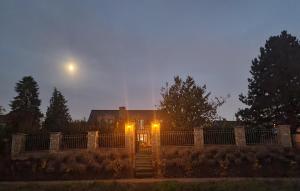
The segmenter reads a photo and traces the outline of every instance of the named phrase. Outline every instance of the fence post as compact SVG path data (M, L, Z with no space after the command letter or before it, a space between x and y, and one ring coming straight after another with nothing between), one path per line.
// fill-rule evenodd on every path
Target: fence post
M238 126L234 128L235 141L237 146L246 146L245 128L242 126Z
M98 131L88 131L87 140L87 149L97 149L99 144L98 145L99 137Z
M131 159L132 169L132 176L134 173L135 165L135 132L134 128L135 128L133 123L128 123L126 124L125 125L125 147L128 153L129 157L130 161Z
M203 131L203 127L197 127L195 128L194 129L194 147L198 150L203 149L204 145L204 138Z
M52 132L54 133L50 133L50 144L49 148L50 152L58 152L60 149L61 140L62 134L59 132Z
M13 134L12 137L11 154L12 158L16 157L20 154L25 151L25 146L26 134L20 133L16 133L18 134Z
M278 142L281 146L286 147L292 147L292 142L291 137L290 126L288 125L279 125L278 128L278 140L279 138Z
M154 164L157 168L157 176L160 177L161 175L161 171L160 167L161 161L160 155L161 149L160 129L160 124L157 122L153 122L151 125L151 135L152 153L152 157Z

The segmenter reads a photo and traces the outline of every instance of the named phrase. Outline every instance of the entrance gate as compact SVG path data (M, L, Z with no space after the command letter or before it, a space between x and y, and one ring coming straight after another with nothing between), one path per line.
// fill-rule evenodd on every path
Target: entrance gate
M137 127L135 136L136 144L136 153L151 153L152 149L151 144L151 137L150 128L146 128L140 129L142 128L138 128Z

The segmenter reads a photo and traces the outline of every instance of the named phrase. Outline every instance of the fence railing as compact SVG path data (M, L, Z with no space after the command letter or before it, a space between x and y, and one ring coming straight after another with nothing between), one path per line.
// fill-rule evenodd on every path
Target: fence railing
M192 131L162 131L160 136L161 141L161 145L165 146L169 145L186 146L193 146L194 144L194 132Z
M60 149L64 149L62 150L69 149L86 149L87 147L87 134L76 134L72 135L63 135L61 141Z
M211 145L234 145L235 143L235 137L234 128L204 128L203 130L204 144Z
M98 132L94 131L83 134L75 134L71 135L58 133L29 135L20 133L12 135L12 141L11 154L13 157L25 151L38 151L49 150L49 152L55 152L68 149L91 149L95 150L98 148L125 148L130 153L134 151L134 145L140 149L139 151L149 152L153 150L156 151L161 146L193 146L199 150L207 145L235 145L239 146L254 145L279 145L285 147L292 147L290 128L288 125L281 125L275 128L266 129L258 128L246 128L242 127L230 128L194 128L193 131L151 131L151 144L136 144L137 137L133 131L128 131L126 135L123 133L98 134Z
M48 150L50 145L50 138L49 134L40 134L38 135L26 135L25 140L25 151L37 151Z
M265 129L259 128L245 128L245 134L246 144L249 145L263 145L261 144L268 145L274 145L278 144L278 129L276 128L269 128L271 129L263 128Z
M125 134L123 133L108 133L104 134L99 134L99 147L110 148L124 148L125 146Z

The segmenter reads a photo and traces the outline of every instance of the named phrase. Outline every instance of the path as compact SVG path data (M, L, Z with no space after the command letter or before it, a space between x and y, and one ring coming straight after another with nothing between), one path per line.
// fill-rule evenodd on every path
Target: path
M300 181L300 177L298 178L158 178L136 179L112 179L106 180L108 179L102 180L73 180L51 181L5 181L1 182L0 180L0 185L15 184L13 185L20 184L18 185L27 184L57 184L84 183L92 183L96 182L103 183L142 183L140 184L146 183L169 182L176 182L189 183L206 182L210 182L227 181L231 182L238 181L250 180L269 181L282 181L286 180L293 181Z

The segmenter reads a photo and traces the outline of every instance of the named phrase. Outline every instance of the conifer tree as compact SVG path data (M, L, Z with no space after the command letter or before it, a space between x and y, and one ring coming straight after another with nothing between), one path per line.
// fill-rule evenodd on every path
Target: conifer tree
M240 96L240 101L248 106L248 108L240 109L236 115L238 119L243 121L250 126L261 127L269 127L280 124L288 124L292 126L292 129L300 125L300 47L298 39L285 31L283 31L279 36L272 36L266 41L265 46L260 48L260 55L252 61L251 71L250 69L251 76L248 80L248 92L246 96L242 94Z
M5 110L3 106L0 106L0 115L4 114Z
M50 104L47 110L45 122L45 127L48 131L53 132L59 132L64 130L64 129L68 127L68 126L71 121L71 117L68 110L66 98L61 94L62 93L55 88L54 89L52 96L50 100Z
M37 82L30 76L26 76L16 84L15 90L18 94L10 104L11 110L8 117L10 126L14 132L30 132L37 131L40 126L40 121L42 114L39 109L41 102L39 98L39 91L38 93L39 88Z

